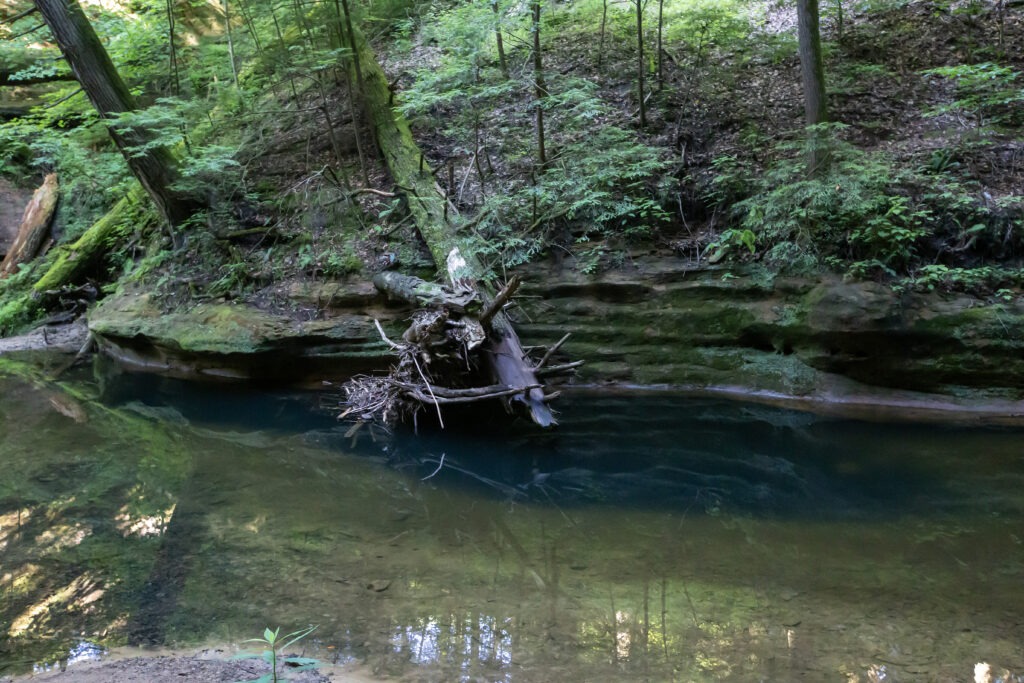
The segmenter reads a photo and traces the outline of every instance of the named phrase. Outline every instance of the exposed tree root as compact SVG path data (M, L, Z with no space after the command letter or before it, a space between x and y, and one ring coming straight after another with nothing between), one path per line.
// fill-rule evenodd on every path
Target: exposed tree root
M468 289L443 287L407 276L384 274L375 278L375 284L390 295L427 305L414 314L400 341L391 340L377 321L377 327L383 340L395 353L398 360L387 377L358 376L343 385L343 418L394 424L425 409L436 412L440 426L444 426L443 406L472 403L497 399L509 400L539 392L545 403L557 397L559 392L543 395L542 383L525 381L514 385L493 382L487 345L496 308L493 303L482 310L479 301ZM514 277L495 297L494 302L507 302L520 282ZM544 369L550 374L570 372L582 363L578 362ZM544 355L546 359L564 342L564 338Z

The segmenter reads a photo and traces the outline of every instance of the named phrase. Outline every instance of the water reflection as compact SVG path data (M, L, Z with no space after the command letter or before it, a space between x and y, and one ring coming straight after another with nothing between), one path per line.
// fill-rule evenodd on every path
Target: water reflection
M168 388L117 392L113 404L95 401L87 381L70 387L84 421L53 407L54 387L8 377L0 380L3 476L0 481L0 671L29 671L34 664L74 659L90 649L130 642L170 644L239 640L259 634L265 626L320 624L312 653L325 659L361 661L378 674L407 680L600 681L810 680L889 681L938 680L1021 681L1024 634L1020 525L1024 504L1024 471L1017 433L903 428L815 420L806 416L667 398L569 401L560 432L454 437L435 433L413 440L351 432L292 396L203 394L195 403Z

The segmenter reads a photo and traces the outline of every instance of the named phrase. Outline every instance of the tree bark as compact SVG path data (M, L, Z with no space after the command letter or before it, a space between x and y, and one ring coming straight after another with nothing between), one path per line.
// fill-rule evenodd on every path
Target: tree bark
M543 101L547 93L543 69L541 46L541 25L540 21L541 11L540 0L533 0L531 5L532 11L533 57L535 94L535 109L537 141L538 167L543 171L547 166L546 141L545 137Z
M65 59L88 97L102 118L107 119L136 108L134 100L84 13L76 0L35 0L36 7L42 15ZM111 136L124 156L130 169L153 201L161 215L172 225L180 225L202 205L185 194L172 188L173 183L178 179L176 158L167 148L160 146L144 151L139 150L152 139L145 131L118 132L111 126L107 126Z
M505 52L502 32L501 15L498 4L498 0L491 0L491 7L495 16L495 33L497 50L500 68L504 78L508 80L510 75Z
M640 129L643 130L646 126L645 78L646 65L645 64L643 26L643 0L634 0L636 11L636 24L638 56L638 70L639 122Z
M475 292L455 291L441 285L410 276L391 271L386 271L377 274L373 279L373 283L378 290L386 293L391 297L410 302L419 307L442 307L462 313L480 308L480 301Z
M30 261L35 257L48 233L57 204L59 193L59 189L56 174L47 175L42 186L37 189L25 210L16 240L0 265L0 279L15 272L20 264Z
M818 0L797 0L799 52L804 95L805 115L805 122L808 127L828 122L828 115L825 82L819 24L819 7ZM811 137L808 141L810 147L809 162L809 171L812 176L821 171L827 162L827 150L822 148L821 140L812 132Z
M484 270L474 254L464 249L453 225L449 224L447 216L455 216L454 208L446 211L447 202L412 135L407 120L392 107L392 97L387 78L360 32L356 29L353 34L357 48L355 57L362 65L365 105L374 126L378 145L396 185L406 193L410 212L439 270L447 270L453 290L468 289L478 293L485 308L495 294L483 280ZM491 330L484 350L497 384L512 387L539 387L540 383L527 359L516 334L506 315L499 310L491 321ZM547 427L555 422L541 388L532 388L509 399L524 404L534 422Z

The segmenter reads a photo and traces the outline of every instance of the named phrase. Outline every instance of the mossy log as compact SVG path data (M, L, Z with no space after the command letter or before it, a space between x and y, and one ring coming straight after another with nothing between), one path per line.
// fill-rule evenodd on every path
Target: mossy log
M134 220L140 207L143 194L141 187L137 187L116 204L73 243L63 245L57 249L46 272L33 286L33 291L38 294L61 287L79 280L85 273L117 246L126 229L135 227Z
M35 257L48 233L55 211L59 195L59 187L56 175L51 173L46 176L42 185L37 189L25 210L16 239L0 265L0 279L15 272L20 264L30 261Z
M363 35L357 29L352 32L358 69L353 68L353 76L362 76L361 89L367 114L373 125L377 143L396 185L407 195L409 209L438 269L447 270L454 288L467 287L479 293L486 307L496 294L484 279L486 272L475 255L457 236L457 213L438 186L422 152L414 140L407 120L393 108L394 99L388 80ZM490 322L490 331L484 353L497 384L513 387L534 387L509 399L525 404L534 422L542 426L549 426L555 422L533 367L528 360L511 323L503 312L497 310Z
M384 271L374 276L373 283L376 288L394 298L412 303L420 307L444 307L462 313L480 308L480 301L475 291L467 290L455 291L441 285L410 276L391 271Z

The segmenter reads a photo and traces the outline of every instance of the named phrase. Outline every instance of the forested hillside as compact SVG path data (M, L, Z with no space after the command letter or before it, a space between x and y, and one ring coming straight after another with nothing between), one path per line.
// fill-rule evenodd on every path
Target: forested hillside
M277 312L291 310L289 283L312 279L365 278L388 268L430 276L435 264L416 209L424 193L398 178L398 155L382 142L392 109L411 125L415 172L430 171L440 194L436 217L502 282L522 262L547 258L584 273L630 268L637 257L654 251L689 266L716 264L805 276L826 273L880 281L893 288L957 290L1008 301L1018 296L1024 250L1024 9L1019 2L863 0L764 2L752 0L629 0L418 2L407 0L216 0L209 2L2 0L0 13L0 178L28 190L56 172L61 198L49 237L0 284L0 327L8 334L44 316L74 315L115 288L147 291L169 311L207 300L240 299ZM378 62L388 87L373 86Z

